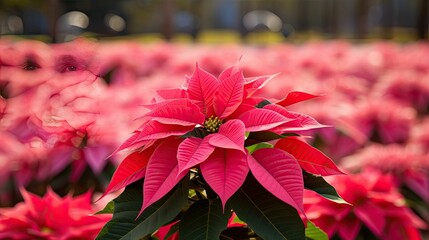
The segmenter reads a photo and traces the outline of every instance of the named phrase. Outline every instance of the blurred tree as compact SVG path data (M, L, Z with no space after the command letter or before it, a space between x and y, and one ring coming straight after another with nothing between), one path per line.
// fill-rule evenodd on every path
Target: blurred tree
M358 0L360 1L356 1L356 15L357 13L356 18L357 19L356 26L356 38L360 39L365 38L368 32L368 28L367 24L368 24L369 9L370 5L371 5L370 0Z
M428 40L428 29L429 11L428 6L429 8L429 0L420 0L420 5L419 7L417 28L418 32L418 39L423 39Z
M57 42L57 28L56 26L57 20L61 14L62 10L62 4L60 0L49 0L48 3L48 8L49 10L47 12L49 24L49 33L51 40L53 43Z
M383 0L382 5L382 25L381 32L382 38L387 39L391 39L393 36L393 32L392 32L394 24L395 12L395 2L390 0Z
M175 1L165 0L163 0L163 7L162 12L163 14L162 27L161 31L163 35L166 40L170 40L173 36L174 29L173 22L173 17L175 10Z

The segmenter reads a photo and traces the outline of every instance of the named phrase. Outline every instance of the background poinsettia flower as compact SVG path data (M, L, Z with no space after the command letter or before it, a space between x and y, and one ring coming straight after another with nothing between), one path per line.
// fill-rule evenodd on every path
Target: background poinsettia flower
M429 86L425 83L429 80L426 72L415 71L412 67L411 69L398 69L390 71L386 74L375 84L373 94L376 95L371 97L376 98L385 98L392 99L401 103L407 106L413 107L420 112L427 111L425 109L429 102Z
M393 183L391 175L383 175L378 171L370 170L366 170L358 174L326 177L326 179L335 187L338 192L350 205L344 204L340 204L327 200L313 192L306 191L304 198L304 206L308 218L323 230L331 237L336 235L343 239L355 239L362 233L360 229L364 226L370 230L373 236L382 239L422 239L418 232L426 227L425 223L412 213L406 205L403 197L397 190ZM392 231L393 228L397 228L397 231Z
M2 49L2 53L0 57L1 72L0 77L0 85L3 88L2 93L8 97L12 97L29 92L33 92L40 86L54 77L55 73L53 70L53 52L51 46L45 43L37 41L24 40L26 41L17 41L11 42Z
M72 197L70 194L62 198L49 189L44 197L39 197L21 188L21 193L24 198L24 202L17 204L15 207L7 209L1 209L0 214L0 237L7 239L30 239L34 238L51 239L94 239L102 227L112 216L104 214L100 215L93 215L94 210L91 204L91 197L92 193L88 192L78 197Z
M344 168L354 172L360 171L369 168L385 173L391 174L396 187L400 188L405 186L411 189L426 202L429 202L429 193L427 190L429 187L429 177L428 173L429 165L426 154L422 154L418 149L395 144L386 145L376 144L371 144L356 153L345 157L341 165Z

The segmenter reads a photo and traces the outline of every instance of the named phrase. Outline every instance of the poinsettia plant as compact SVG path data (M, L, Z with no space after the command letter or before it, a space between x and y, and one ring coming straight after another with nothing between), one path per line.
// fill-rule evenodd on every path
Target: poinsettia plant
M185 80L184 88L159 90L152 102L146 106L149 110L141 119L143 123L116 151L129 151L129 155L119 165L104 194L126 187L120 196L108 204L101 213L113 213L112 220L106 224L99 234L97 239L152 239L160 226L171 225L166 238L178 235L180 239L244 239L248 238L283 239L326 238L325 233L307 220L303 206L303 190L307 188L330 200L345 203L332 186L325 181L322 176L342 174L333 161L321 152L304 141L297 133L308 130L326 127L307 115L287 110L287 106L319 96L301 92L290 92L283 100L270 100L253 95L276 75L245 78L239 66L233 66L223 71L218 78L200 68L197 63L194 73ZM233 212L240 225L229 224Z

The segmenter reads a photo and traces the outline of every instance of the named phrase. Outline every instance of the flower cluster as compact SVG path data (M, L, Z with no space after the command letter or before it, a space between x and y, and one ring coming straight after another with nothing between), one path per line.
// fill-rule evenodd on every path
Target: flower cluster
M397 188L406 187L410 189L421 198L424 202L429 203L429 191L426 190L429 188L429 175L427 170L429 169L428 155L422 154L410 147L406 147L396 144L387 145L373 144L352 155L347 156L342 163L343 167L353 172L359 172L368 169L374 169L382 173L391 174L393 181Z
M0 238L5 239L60 239L64 240L79 239L94 239L104 224L112 217L108 215L93 215L95 210L91 204L91 191L85 194L77 197L73 197L69 195L62 198L49 189L44 197L40 197L21 189L21 193L24 198L24 202L19 203L13 208L8 209L6 208L0 210Z
M128 99L111 101L112 93L122 95L119 90L109 89L103 80L98 76L100 72L91 60L97 49L98 44L83 40L65 44L49 45L35 41L24 41L10 42L6 40L1 42L0 69L0 137L2 141L0 148L0 188L3 192L0 198L0 206L12 206L19 198L15 191L6 192L10 185L14 184L35 189L33 185L49 185L49 182L64 178L57 183L62 181L61 194L65 194L71 185L79 187L75 192L83 192L91 188L103 188L98 181L104 173L106 167L115 165L115 159L104 161L114 150L132 126L132 120L138 115L133 115L128 104L135 105L141 104L146 101L135 99ZM123 125L115 124L120 119L128 123ZM117 116L116 112L124 113ZM116 128L109 128L114 124ZM137 112L133 107L132 112Z
M355 239L359 236L368 239L376 237L378 239L422 239L418 229L424 229L428 226L405 205L405 201L401 194L397 191L392 181L391 175L384 175L377 171L371 170L367 170L356 175L338 176L334 176L327 178L335 187L339 194L351 205L343 204L339 204L325 199L306 190L304 206L306 210L308 218L321 228L331 237L336 235L342 239ZM363 228L367 228L370 232L364 233Z
M232 196L246 171L260 180L267 173L287 187L273 192L286 201L299 207L299 200L285 197L284 192L293 192L291 186L277 178L275 166L268 166L268 156L299 160L294 169L303 169L305 189L309 186L307 173L330 174L301 161L300 151L311 155L306 141L324 152L351 175L370 169L391 175L394 190L401 193L409 207L428 223L428 191L429 107L428 62L422 61L429 53L429 46L425 43L396 44L381 42L357 45L342 41L307 43L299 46L288 44L255 48L249 45L187 45L156 43L144 45L129 41L117 42L95 42L82 39L68 43L51 45L35 41L19 41L2 38L0 42L0 190L0 207L13 206L22 199L17 188L24 186L30 192L41 194L50 184L61 197L71 189L76 193L84 192L91 188L102 192L114 168L126 154L106 192L119 189L138 179L145 179L151 156L163 156L162 146L166 147L165 155L181 159L169 180L172 186L184 174L200 177L191 182L192 187L208 178L208 192L191 191L193 201L202 195L221 196L226 213L231 204L246 186L246 182L260 184L248 178ZM172 89L182 84L184 75L193 72L195 60L218 79L210 75L206 82L216 82L215 86L199 100L193 85L198 73L207 73L198 67L180 89ZM228 79L241 72L248 77L280 72L271 82L267 80L273 76L244 78L242 98L229 98L218 93L220 88L226 93ZM229 159L238 159L238 167L231 183L213 180L210 169L220 169L213 159ZM258 122L269 115L279 120L259 131L258 126L249 126L250 121ZM229 68L230 73L221 73L244 52L244 58L240 60L241 69ZM302 115L309 121L297 128L290 126ZM153 202L171 187L164 186L158 193L154 193ZM287 92L291 92L284 102L260 97L268 95L281 100ZM110 155L123 141L121 155ZM333 127L324 128L308 116ZM295 105L293 100L313 99ZM153 129L166 130L147 136ZM385 221L390 222L395 219L383 214ZM192 161L183 160L194 151ZM368 231L363 226L358 235ZM265 183L267 190L275 185ZM304 192L304 203L309 195ZM317 150L318 160L323 158ZM244 137L235 137L243 133L244 124ZM321 99L313 97L325 94ZM421 225L406 225L415 228ZM180 111L176 105L184 106ZM295 147L303 145L305 150ZM379 178L383 174L372 174ZM344 204L336 208L347 208Z

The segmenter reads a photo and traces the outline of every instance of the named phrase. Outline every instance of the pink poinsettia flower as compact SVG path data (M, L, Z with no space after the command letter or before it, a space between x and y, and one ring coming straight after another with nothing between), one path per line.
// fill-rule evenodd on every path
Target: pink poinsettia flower
M1 50L2 53L0 57L1 72L0 77L0 88L2 88L2 94L12 97L31 91L40 86L55 75L52 70L53 60L53 56L52 51L49 45L39 41L31 41L28 40L24 41L19 41L7 43Z
M50 150L47 158L52 159L50 166L50 175L52 176L63 170L68 164L72 165L71 177L71 181L76 182L88 165L95 174L100 174L107 162L103 160L113 151L115 143L113 134L104 124L108 115L104 111L102 115L101 101L105 90L100 82L87 83L87 81L64 89L47 99L48 103L32 116L31 120L37 130L45 136L45 144ZM87 91L90 87L92 91Z
M372 144L351 155L344 158L341 164L342 168L355 172L363 170L361 169L372 168L381 172L391 174L396 187L406 186L412 190L426 202L429 203L429 169L428 154L423 154L415 149L410 147L406 147L396 144L385 145L377 144Z
M23 157L21 167L30 161L25 159L39 159L31 165L38 166L33 168L27 167L28 173L32 172L36 179L32 179L23 174L17 175L17 177L26 181L19 181L25 186L28 181L35 180L44 181L55 176L71 164L71 181L76 182L88 165L95 174L100 174L107 162L103 160L114 150L118 143L117 135L110 126L112 120L108 120L119 115L112 115L113 111L108 111L102 100L107 92L104 84L99 81L92 82L82 81L77 84L63 88L57 88L45 85L38 89L37 94L31 95L27 94L7 99L7 106L4 120L2 124L3 129L13 134L22 145L33 145L32 151L27 151L27 156ZM37 149L45 153L41 158L30 157L30 153L35 153ZM34 144L37 140L38 145Z
M372 98L365 97L354 103L356 110L341 119L351 127L348 129L354 129L360 134L353 134L357 136L362 135L364 136L357 139L366 140L371 140L385 144L396 143L403 143L408 140L411 128L416 121L417 115L415 109L406 106L392 99Z
M48 83L56 90L60 91L65 88L86 82L89 83L99 81L100 67L98 63L93 60L98 48L98 43L82 39L77 39L70 42L60 44L52 45L51 46L53 54L54 63L52 66L52 70L55 74Z
M325 178L336 188L337 192L351 205L343 204L339 204L328 200L310 191L305 191L304 206L306 211L307 217L319 227L327 233L329 237L337 236L341 239L350 240L356 239L362 234L361 230L364 226L368 228L374 236L380 239L393 239L397 240L406 239L422 239L418 230L426 227L425 223L421 220L405 205L405 201L393 184L391 176L381 174L377 171L370 171L368 170L356 175L338 176L333 176Z
M392 69L392 70L383 75L380 79L375 85L373 90L372 90L374 97L385 98L390 98L402 103L407 106L413 107L420 112L427 113L426 107L429 102L429 86L427 83L429 79L427 72L418 72L414 70L408 69Z
M113 42L100 44L97 48L96 55L92 58L90 69L106 79L103 79L110 84L134 86L138 77L147 75L149 71L153 71L151 64L152 60L140 45L135 42L130 41L125 44L121 42ZM145 62L145 65L140 63Z
M144 124L116 150L136 150L125 158L115 173L105 193L119 189L145 176L143 188L144 197L141 212L166 194L193 168L198 167L207 183L219 197L224 207L229 198L241 187L249 171L257 178L262 185L276 196L299 211L303 212L302 200L303 188L302 168L314 174L323 175L340 174L341 172L330 159L306 143L297 138L286 138L279 141L275 148L259 149L251 155L245 147L246 134L253 132L270 131L280 134L325 127L309 116L287 110L283 107L315 97L317 96L300 92L291 92L285 99L260 107L256 106L265 99L258 97L252 97L253 93L266 84L274 76L265 76L246 79L239 68L234 66L227 69L217 78L197 66L193 74L187 78L185 89L170 89L157 91L157 96L152 104L146 105L150 111L143 115Z
M2 146L0 148L0 159L1 177L5 177L1 183L7 185L12 178L18 186L25 186L35 180L46 180L46 166L50 162L45 158L47 157L48 149L43 146L43 140L34 136L29 142L22 142L13 135L7 132L2 132L0 136L3 142Z
M14 208L5 208L0 210L0 238L5 239L61 239L65 240L72 239L94 239L103 226L109 221L111 216L105 214L97 215L93 215L94 210L91 204L91 191L77 197L67 196L62 198L49 189L44 197L40 197L21 189L21 193L24 198L24 202L18 203Z

